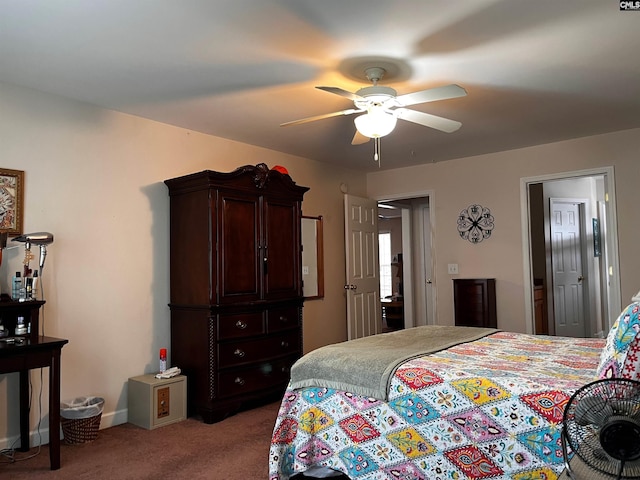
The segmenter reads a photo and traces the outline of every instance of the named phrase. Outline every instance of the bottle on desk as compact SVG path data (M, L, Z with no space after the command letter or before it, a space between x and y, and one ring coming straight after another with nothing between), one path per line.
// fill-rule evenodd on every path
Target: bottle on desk
M17 318L17 322L15 330L15 335L26 335L27 333L27 327L23 316L18 316Z
M39 279L37 271L34 271L32 281L32 291L31 296L32 294L32 299L37 300L38 278Z
M12 282L12 299L16 301L19 301L20 297L20 290L22 287L22 281L21 274L18 270L13 277Z
M24 298L25 300L29 300L33 299L33 278L31 277L26 277L25 280L25 293Z

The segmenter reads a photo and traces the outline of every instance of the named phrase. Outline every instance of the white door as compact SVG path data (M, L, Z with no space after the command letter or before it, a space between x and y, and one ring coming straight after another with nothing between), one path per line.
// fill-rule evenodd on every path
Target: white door
M420 210L422 222L422 240L424 256L424 284L426 303L426 322L428 325L435 324L435 297L433 289L432 273L433 267L432 254L431 250L432 246L431 237L432 239L430 208L428 204L421 206Z
M435 298L433 290L432 273L431 232L431 225L430 210L428 199L417 199L412 203L413 211L413 224L415 227L412 232L412 239L415 255L414 259L416 267L413 278L413 282L415 295L415 325L418 326L435 324L434 320L434 306Z
M346 278L345 289L347 297L347 310L348 340L373 335L381 332L381 325L379 273L377 201L345 194L344 198L345 210L345 232Z
M555 334L559 336L576 337L585 337L583 273L580 202L550 198L550 220L551 232L554 316L555 314Z

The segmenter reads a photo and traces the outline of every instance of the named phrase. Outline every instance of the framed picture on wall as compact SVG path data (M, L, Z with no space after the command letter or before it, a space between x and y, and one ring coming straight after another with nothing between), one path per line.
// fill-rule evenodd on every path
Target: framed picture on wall
M23 222L24 171L0 168L0 232L13 236L22 234Z

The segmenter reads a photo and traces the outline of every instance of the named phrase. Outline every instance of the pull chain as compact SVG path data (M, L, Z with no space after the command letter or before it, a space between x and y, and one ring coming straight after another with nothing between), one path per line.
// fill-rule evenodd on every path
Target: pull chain
M374 140L374 161L378 162L378 165L380 169L380 137L375 137Z

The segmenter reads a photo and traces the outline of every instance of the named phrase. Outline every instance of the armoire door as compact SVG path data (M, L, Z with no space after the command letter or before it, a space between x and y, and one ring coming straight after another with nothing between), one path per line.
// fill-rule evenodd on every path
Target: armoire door
M212 252L217 252L218 264L218 270L219 304L225 304L259 300L261 296L261 261L263 246L260 239L260 197L246 194L237 194L220 191L217 206L217 223L218 227L217 246Z
M274 199L263 197L263 228L264 246L262 259L264 298L270 300L297 297L302 296L301 285L301 249L299 203L295 201Z

